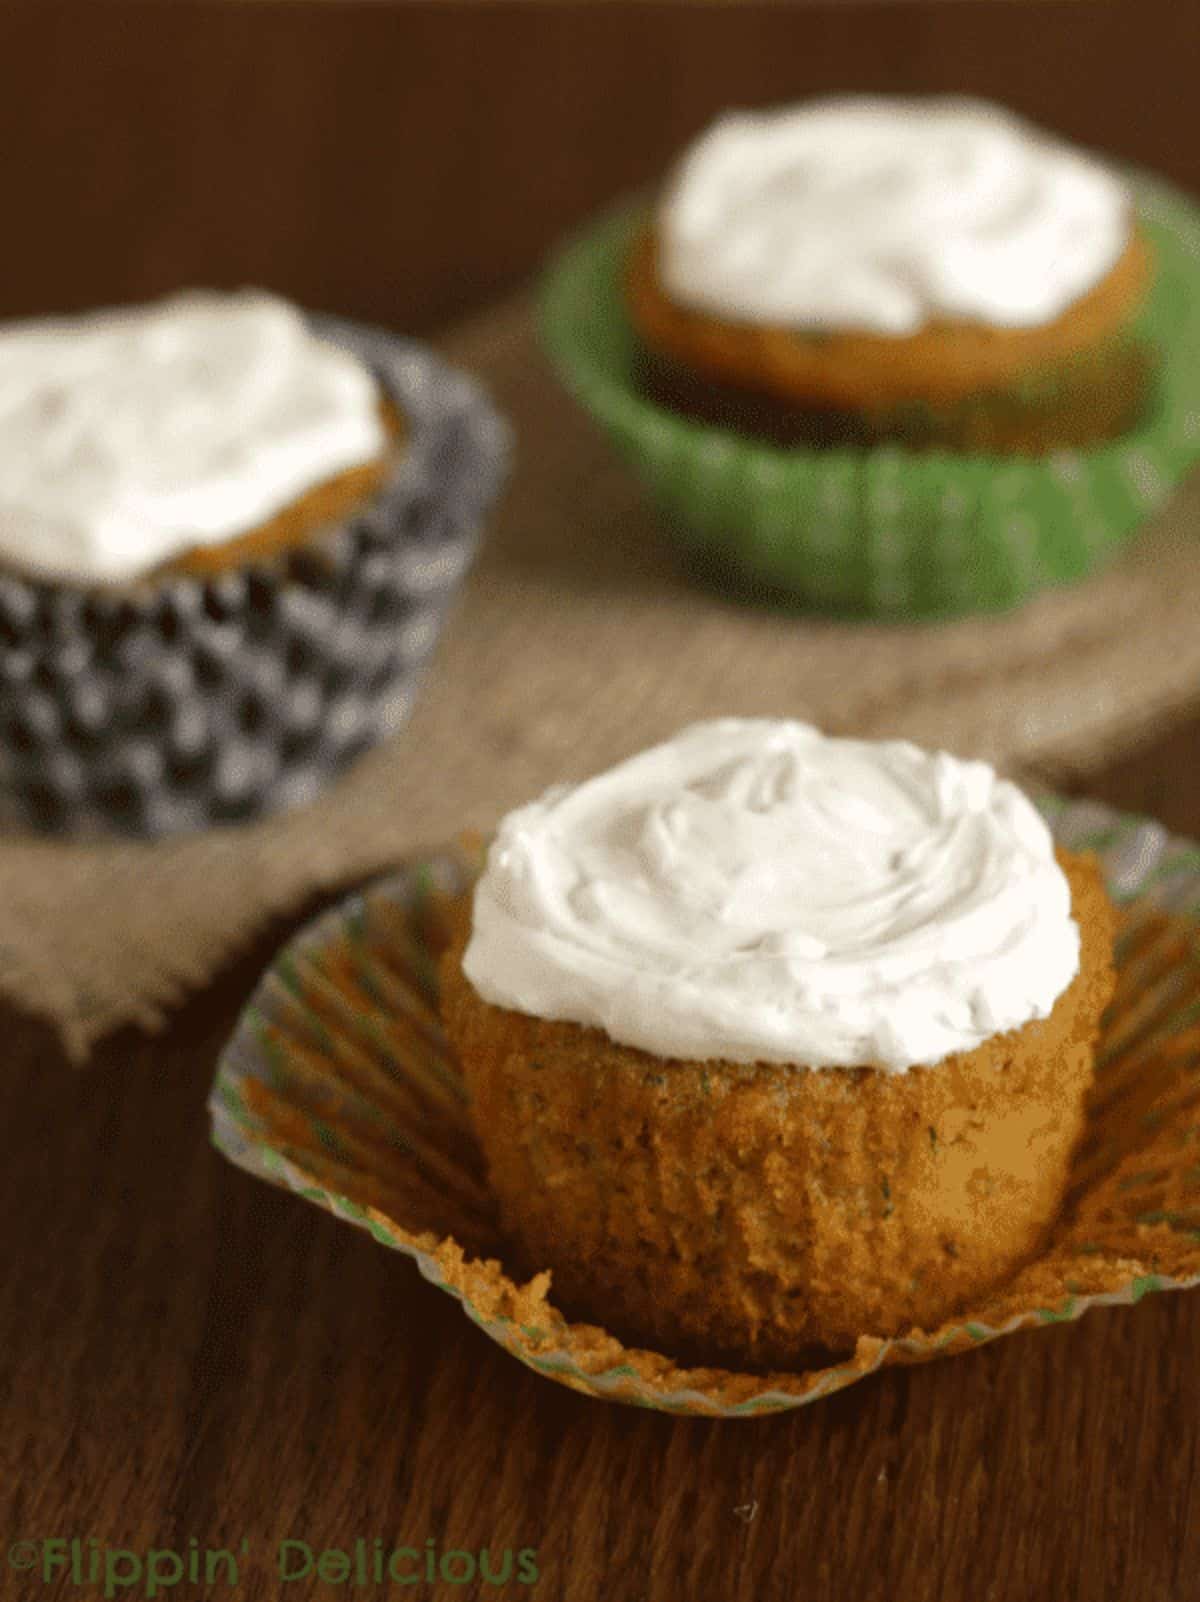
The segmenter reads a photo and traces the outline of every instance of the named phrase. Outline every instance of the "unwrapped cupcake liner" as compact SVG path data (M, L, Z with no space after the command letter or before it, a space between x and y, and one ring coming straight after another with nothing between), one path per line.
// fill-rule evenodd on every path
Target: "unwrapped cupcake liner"
M404 434L393 473L359 510L289 550L205 577L174 573L114 590L0 575L0 818L6 826L49 832L115 832L151 836L244 820L306 800L364 750L403 725L450 601L474 554L486 516L506 474L511 434L478 386L421 345L372 327L314 315L314 332L354 353L371 369L403 419Z
M1200 456L1200 207L1159 180L1135 174L1129 181L1138 214L1155 252L1155 280L1134 332L1150 346L1155 367L1151 396L1139 424L1115 441L1028 457L907 449L899 445L813 447L776 445L675 413L643 394L636 378L640 345L624 305L623 274L631 243L648 218L645 205L626 206L580 233L557 257L542 286L541 325L544 343L566 385L601 424L645 483L669 528L696 565L716 579L834 612L925 617L1010 608L1046 587L1080 579L1112 558Z
M790 1373L685 1367L668 1353L628 1347L603 1327L573 1322L557 1307L549 1271L521 1283L506 1268L507 1249L469 1119L466 1090L438 1017L437 961L450 935L454 911L482 865L482 850L461 844L421 859L323 915L285 948L259 984L220 1062L209 1103L214 1143L228 1158L255 1176L296 1193L414 1260L424 1278L455 1297L483 1332L536 1372L589 1396L676 1413L736 1418L803 1406L889 1367L956 1355L1019 1330L1075 1321L1091 1308L1137 1302L1147 1293L1200 1285L1200 849L1145 820L1050 796L1038 801L1060 843L1075 851L1095 851L1122 916L1116 951L1118 986L1103 1026L1086 1131L1074 1161L1069 1195L1038 1256L992 1293L936 1329L886 1339L864 1331L854 1351Z

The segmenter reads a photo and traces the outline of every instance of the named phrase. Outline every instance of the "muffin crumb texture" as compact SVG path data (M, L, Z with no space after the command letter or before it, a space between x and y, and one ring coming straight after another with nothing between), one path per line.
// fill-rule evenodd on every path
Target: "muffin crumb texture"
M471 917L466 903L441 968L442 1016L472 1095L473 1117L506 1230L530 1275L551 1270L554 1304L619 1336L689 1361L794 1366L813 1347L837 1349L937 1325L998 1284L1036 1252L1060 1207L1092 1077L1094 1040L1112 989L1113 913L1094 860L1058 851L1082 937L1080 969L1049 1015L929 1066L896 1076L869 1068L815 1070L713 1060L698 1067L613 1043L600 1031L520 1014L482 1001L461 971Z

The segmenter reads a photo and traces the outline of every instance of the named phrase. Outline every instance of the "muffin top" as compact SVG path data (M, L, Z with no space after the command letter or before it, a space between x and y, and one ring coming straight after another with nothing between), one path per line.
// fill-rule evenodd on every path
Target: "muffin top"
M379 456L387 443L376 379L356 358L314 335L298 309L265 292L186 292L155 304L0 326L0 560L35 575L84 582L122 582L147 572L192 547L214 544L250 530L326 479Z
M964 98L902 99L868 96L823 99L773 111L727 113L689 148L669 182L657 213L658 267L663 290L679 305L733 322L819 330L861 330L890 335L912 334L932 322L967 320L1005 328L1048 324L1109 272L1129 241L1132 224L1127 188L1104 166L998 107Z
M799 721L727 718L700 723L577 787L557 787L503 819L476 890L463 972L483 1000L527 1014L601 1028L615 1041L664 1057L780 1062L812 1067L871 1065L895 1072L936 1061L1047 1014L1079 968L1080 936L1049 831L1029 799L987 765L897 742L834 739Z

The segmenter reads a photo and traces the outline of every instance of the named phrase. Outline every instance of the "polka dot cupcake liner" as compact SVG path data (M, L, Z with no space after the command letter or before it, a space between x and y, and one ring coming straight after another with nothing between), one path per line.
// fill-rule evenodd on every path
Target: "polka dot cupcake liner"
M150 837L253 818L307 800L365 749L403 725L450 601L474 555L485 519L506 475L511 435L479 387L419 344L343 320L313 317L314 331L353 352L370 367L404 420L405 434L393 475L358 512L283 553L209 576L174 575L114 591L0 575L0 820L11 828L57 833L115 832Z
M1139 217L1156 253L1155 282L1135 332L1151 348L1156 368L1151 399L1137 427L1110 443L1028 457L908 450L898 445L811 448L771 444L672 412L642 392L636 380L639 344L623 304L622 275L629 248L646 217L645 206L625 207L587 229L564 248L547 274L541 296L542 339L563 380L641 477L670 531L697 566L722 580L840 614L931 617L1010 608L1044 588L1080 579L1116 555L1200 455L1200 207L1160 181L1136 174L1130 181Z
M939 1327L886 1338L865 1330L852 1350L785 1373L687 1367L669 1353L630 1347L603 1327L574 1321L556 1305L552 1275L515 1278L469 1120L465 1087L438 1020L437 966L460 898L470 892L483 852L459 845L422 858L331 910L294 939L267 970L223 1054L209 1102L215 1146L247 1172L325 1209L411 1260L426 1279L458 1300L467 1317L515 1358L546 1378L592 1397L680 1414L740 1419L807 1405L890 1367L956 1356L1018 1331L1071 1323L1090 1310L1200 1284L1200 848L1169 836L1157 823L1046 795L1039 802L1058 840L1073 851L1095 851L1122 916L1115 951L1119 982L1098 1043L1096 1081L1066 1200L1038 1255L992 1292Z

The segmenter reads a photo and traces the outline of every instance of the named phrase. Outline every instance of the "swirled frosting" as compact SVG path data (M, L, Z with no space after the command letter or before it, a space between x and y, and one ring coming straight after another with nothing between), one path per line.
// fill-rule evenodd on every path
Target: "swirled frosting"
M1002 327L1036 326L1052 320L1103 277L1119 258L1130 235L1129 203L1124 185L1102 165L989 103L960 98L908 99L849 97L815 101L780 110L725 114L689 149L670 182L658 214L659 274L665 292L683 306L750 324L911 334L932 320L965 319Z
M252 529L325 479L380 455L386 442L374 376L351 355L314 336L297 308L264 292L187 292L155 304L0 326L0 559L35 574L86 582L126 581L196 546L212 544Z
M893 1072L932 1063L1048 1013L1079 967L1079 930L1047 827L1026 796L986 765L908 744L832 738L793 720L724 719L704 722L576 787L558 787L503 818L477 887L463 972L484 1001L532 1015L599 1027L614 1040L665 1057L783 1062L814 1067L873 1065Z

